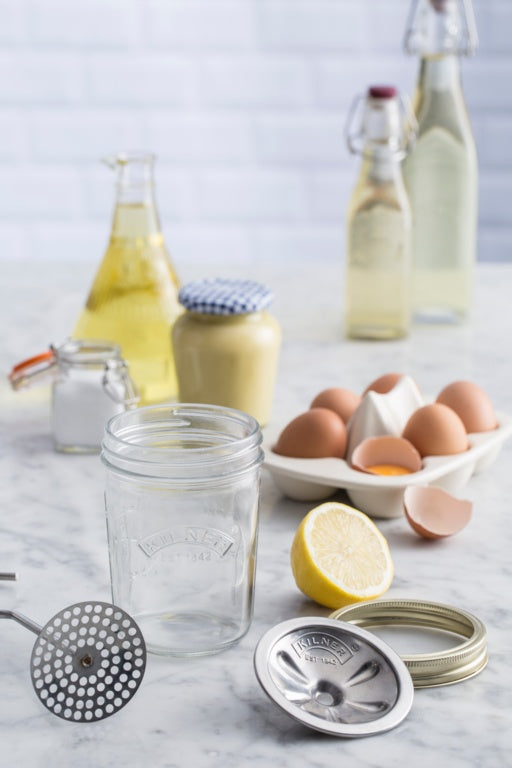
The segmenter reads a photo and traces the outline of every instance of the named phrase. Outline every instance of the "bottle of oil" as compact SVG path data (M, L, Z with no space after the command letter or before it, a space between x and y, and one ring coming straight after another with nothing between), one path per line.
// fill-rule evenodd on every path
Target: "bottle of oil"
M478 165L475 144L461 85L459 55L472 53L476 46L476 34L470 0L414 0L405 40L405 50L420 56L419 74L413 105L419 127L417 142L404 163L403 173L413 212L413 313L416 320L429 322L459 322L470 312L476 253Z
M401 173L401 164L408 142L412 137L412 126L406 123L396 89L390 86L371 86L366 96L356 100L348 122L348 146L352 152L362 154L362 163L359 178L349 203L347 219L347 246L345 276L345 329L347 336L355 338L389 339L402 337L408 333L410 322L410 258L411 212ZM355 134L351 132L363 99L361 125Z
M176 398L177 384L171 341L171 327L181 311L177 298L178 282L167 252L161 230L154 197L153 174L154 156L142 153L131 153L109 158L106 162L117 173L117 195L109 244L92 286L86 304L72 333L75 338L104 339L116 342L121 346L123 356L129 364L131 375L140 391L141 405Z

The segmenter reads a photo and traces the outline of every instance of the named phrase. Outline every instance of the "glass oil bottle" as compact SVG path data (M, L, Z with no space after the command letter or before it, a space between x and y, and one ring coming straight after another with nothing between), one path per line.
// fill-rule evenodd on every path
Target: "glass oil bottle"
M413 136L412 115L405 116L407 109L404 102L399 100L396 88L389 86L371 86L366 96L357 98L348 119L347 138L350 151L362 155L360 175L349 203L347 218L347 243L345 277L345 332L351 338L388 339L403 337L408 333L410 324L410 262L411 212L402 177L401 161ZM362 112L359 129L352 133L357 114Z
M115 342L121 346L123 357L129 363L130 371L139 391L142 405L177 398L177 384L171 338L171 328L181 309L177 299L178 281L165 246L155 201L153 178L154 155L133 152L109 158L106 162L117 173L117 195L109 244L95 278L85 306L72 333L75 338L103 339Z
M403 171L413 215L413 313L416 320L426 322L457 322L464 319L470 311L476 257L478 168L476 148L461 85L459 57L463 54L470 55L476 47L476 35L471 0L414 0L404 43L405 50L420 57L419 75L412 106L418 123L418 136L414 149L405 160Z

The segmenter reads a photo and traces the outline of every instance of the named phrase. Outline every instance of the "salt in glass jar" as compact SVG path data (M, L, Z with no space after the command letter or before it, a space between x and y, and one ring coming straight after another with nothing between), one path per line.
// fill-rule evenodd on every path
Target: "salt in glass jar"
M50 349L15 366L11 372L9 378L14 389L20 389L37 381L52 379L52 430L55 450L68 453L90 453L99 452L106 422L113 416L138 403L138 394L118 345L107 341L70 339L58 346L51 345Z

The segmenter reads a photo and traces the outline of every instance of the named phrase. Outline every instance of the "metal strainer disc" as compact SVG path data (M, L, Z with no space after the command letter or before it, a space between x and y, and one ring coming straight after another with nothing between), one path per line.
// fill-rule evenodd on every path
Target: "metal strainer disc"
M129 614L113 604L100 602L83 602L69 606L58 613L43 627L16 611L0 609L0 618L13 619L38 636L32 651L30 671L34 688L39 699L49 711L62 718L76 722L90 722L104 719L121 709L133 696L139 687L144 675L147 655L144 638L137 624ZM16 580L17 574L0 572L0 580Z
M33 647L30 667L33 686L41 702L54 714L64 719L79 722L90 722L104 719L121 709L134 695L143 679L146 663L146 651L145 642L138 626L126 612L114 605L100 602L84 602L67 607L55 615L42 629Z

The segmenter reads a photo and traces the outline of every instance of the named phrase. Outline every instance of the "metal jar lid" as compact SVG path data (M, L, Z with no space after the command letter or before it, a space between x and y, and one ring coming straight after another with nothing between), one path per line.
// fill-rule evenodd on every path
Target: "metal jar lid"
M266 632L257 645L254 656L254 663L256 675L263 689L271 699L294 719L311 728L329 734L348 737L367 736L393 729L406 717L412 705L414 691L410 674L398 655L381 639L361 628L335 620L316 617L286 620Z
M437 630L452 633L465 638L463 642L443 651L419 654L401 655L402 659L410 672L415 689L440 686L459 682L474 676L484 669L488 660L485 626L478 618L466 611L441 603L402 599L389 599L366 602L346 607L333 612L329 618L368 628L392 626L404 626Z

